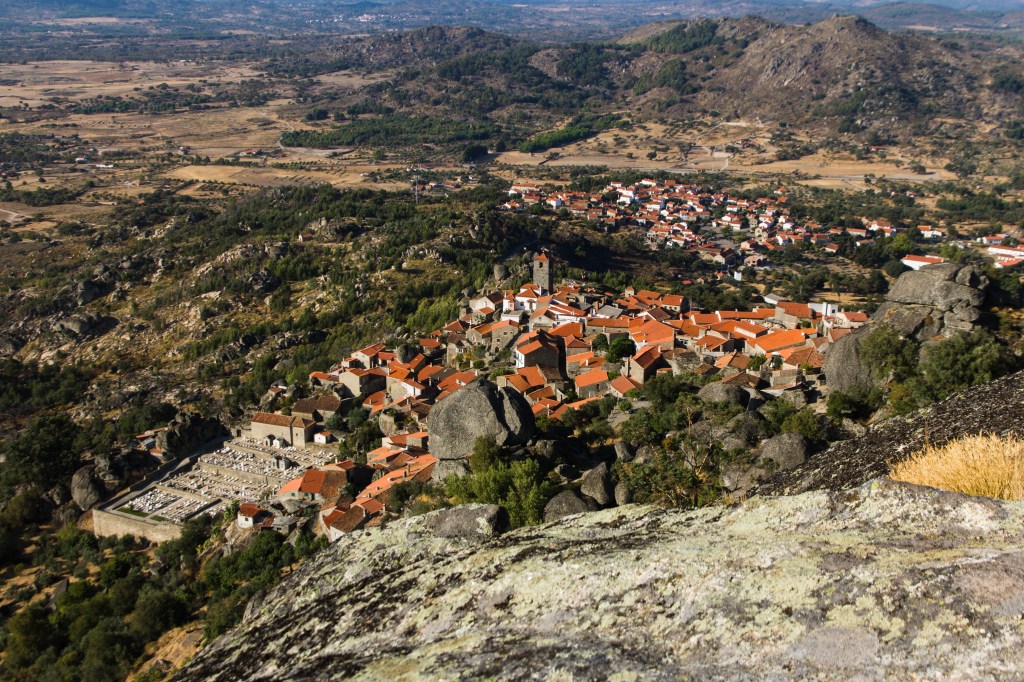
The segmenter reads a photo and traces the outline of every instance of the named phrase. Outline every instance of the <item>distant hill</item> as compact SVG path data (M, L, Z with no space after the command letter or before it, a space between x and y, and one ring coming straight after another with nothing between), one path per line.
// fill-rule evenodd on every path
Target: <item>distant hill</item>
M344 68L399 71L391 80L339 95L338 105L369 113L396 112L494 121L511 131L549 127L584 110L672 118L710 115L790 124L806 129L897 139L920 135L939 119L970 122L970 133L981 120L993 123L997 132L1019 114L1024 82L1020 46L966 36L955 41L926 33L909 34L887 31L860 17L844 16L798 26L753 18L662 22L636 28L614 42L544 45L470 28L433 28L327 43L320 55L283 56L272 65L275 73L309 75Z
M464 24L515 35L554 41L595 37L607 37L654 20L689 20L704 17L739 17L752 14L788 24L812 23L835 15L858 14L886 28L905 28L944 31L963 30L1017 33L1023 28L1019 14L1024 8L1022 0L968 2L960 0L934 0L930 2L880 2L873 0L693 0L679 5L653 5L642 0L598 0L570 5L571 13L566 13L564 4L551 0L436 0L428 4L410 0L358 0L351 2L320 0L296 3L279 0L251 0L241 4L225 0L175 0L166 3L155 0L31 0L21 3L0 3L0 15L33 25L71 18L106 17L149 20L151 26L171 32L245 29L262 33L283 31L357 34L417 28L433 24ZM118 27L107 25L89 30L117 32Z

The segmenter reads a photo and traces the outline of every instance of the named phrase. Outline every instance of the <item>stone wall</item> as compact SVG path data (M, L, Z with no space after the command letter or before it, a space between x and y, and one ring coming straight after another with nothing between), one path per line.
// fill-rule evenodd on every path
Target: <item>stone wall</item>
M152 542L162 542L179 538L181 534L181 526L171 523L156 523L140 518L112 511L106 511L96 508L93 512L93 533L99 537L118 536L128 534L145 538Z

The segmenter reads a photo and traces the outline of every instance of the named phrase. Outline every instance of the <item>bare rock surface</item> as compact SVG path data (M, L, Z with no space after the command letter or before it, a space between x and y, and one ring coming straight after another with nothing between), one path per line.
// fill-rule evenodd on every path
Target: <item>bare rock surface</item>
M432 534L428 515L392 524L380 532L359 532L319 553L267 595L244 623L204 649L175 677L179 680L436 680L440 679L551 680L804 679L1012 679L1024 672L1020 651L1024 641L1024 504L995 501L880 480L840 493L820 491L789 497L751 499L739 506L686 511L630 506L576 516L551 524L514 531L482 543Z
M596 510L597 506L594 501L583 498L572 490L565 490L554 496L546 505L544 511L544 520L548 522L555 521L564 517Z
M601 464L585 473L582 479L580 488L580 492L594 500L599 506L606 506L614 501L611 485L610 474L608 467L606 463Z
M441 510L426 517L424 521L426 527L439 537L457 538L465 540L481 540L489 538L508 530L509 526L508 514L501 506L490 504L469 504L450 509Z
M71 495L74 501L82 511L88 510L105 496L105 491L103 487L96 479L94 475L95 466L86 466L77 470L72 477L71 486Z

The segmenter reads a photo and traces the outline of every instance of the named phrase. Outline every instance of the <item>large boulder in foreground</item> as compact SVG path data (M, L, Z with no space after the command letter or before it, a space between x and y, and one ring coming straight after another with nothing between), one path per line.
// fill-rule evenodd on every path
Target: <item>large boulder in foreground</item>
M549 525L516 530L480 544L433 535L424 516L394 523L381 530L359 532L317 553L270 592L245 622L203 649L176 675L178 680L506 680L793 680L1017 679L1023 675L1024 552L1020 548L1024 506L879 480L843 493L813 492L794 497L754 498L736 506L687 511L630 506L574 516Z
M500 447L511 447L525 445L535 433L535 419L528 403L519 393L507 388L500 388L490 381L478 380L466 386L440 401L431 410L428 421L431 453L442 460L466 459L478 438L483 437L494 440Z

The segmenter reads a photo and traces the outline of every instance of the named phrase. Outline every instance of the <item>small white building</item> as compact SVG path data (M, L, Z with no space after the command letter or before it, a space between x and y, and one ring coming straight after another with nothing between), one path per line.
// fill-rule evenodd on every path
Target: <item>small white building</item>
M915 271L920 269L928 265L944 263L946 259L935 256L908 255L901 260L901 263Z

